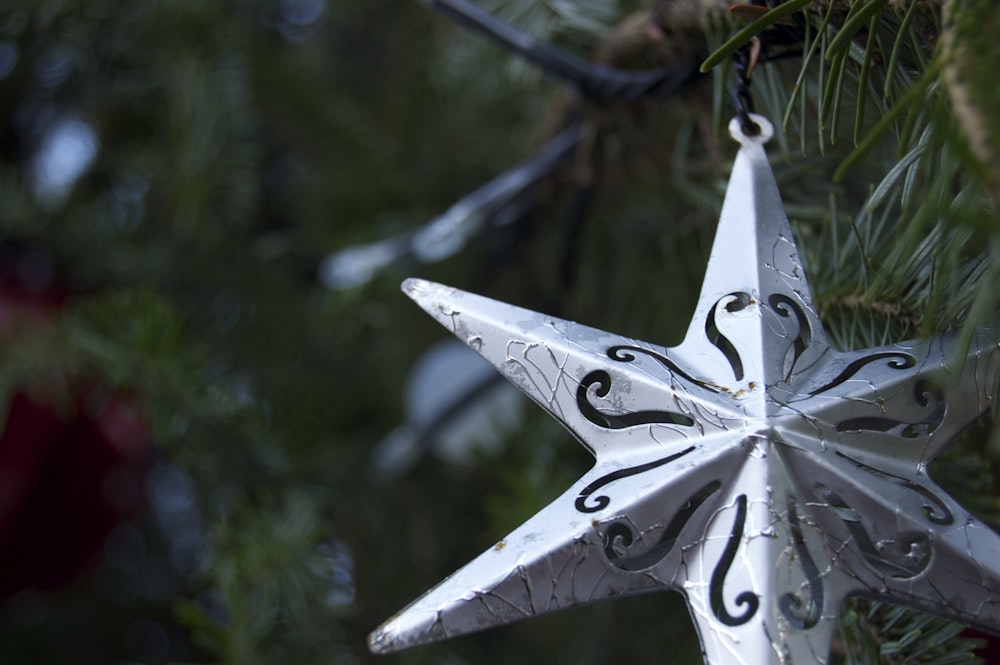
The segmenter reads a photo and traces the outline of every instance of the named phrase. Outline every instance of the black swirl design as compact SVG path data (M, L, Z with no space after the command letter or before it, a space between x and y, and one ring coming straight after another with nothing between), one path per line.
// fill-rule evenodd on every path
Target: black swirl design
M816 484L815 489L822 499L831 507L847 528L857 548L869 567L882 575L899 579L906 579L916 576L926 569L930 562L931 554L931 542L927 534L915 532L900 533L896 539L874 543L863 525L861 516L852 508L834 491L822 484Z
M736 380L741 381L744 375L743 364L738 352L732 342L719 331L715 316L719 304L728 299L736 299L729 302L725 305L726 312L737 312L746 308L751 302L751 296L744 292L734 292L725 296L715 303L709 311L705 326L705 330L708 340L721 351L731 365Z
M713 387L704 381L698 380L691 376L670 359L651 350L636 346L626 345L618 345L608 349L607 356L613 360L621 362L633 362L636 358L634 353L646 355L656 360L668 369L671 373L680 377L690 382L706 388L714 392L719 392L718 389Z
M932 420L910 423L889 418L869 417L860 417L842 420L837 426L837 431L843 432L852 431L865 431L890 432L897 429L896 434L903 438L915 438L932 432L941 422Z
M622 469L605 475L586 486L579 494L574 504L577 510L584 513L592 513L600 511L609 505L610 499L605 495L594 497L594 504L587 506L587 499L597 490L619 479L639 474L674 461L694 451L696 447L692 446L684 450L664 458L633 467Z
M857 373L864 366L883 359L892 359L886 364L893 369L905 369L913 367L916 363L916 359L909 353L901 352L880 352L858 359L851 363L834 379L828 383L810 392L811 396L824 392L845 382Z
M908 425L908 423L888 418L874 417L858 417L844 420L838 423L836 428L838 432L855 431L867 431L888 432L895 428Z
M723 585L737 553L743 534L747 510L747 495L740 495L737 499L737 513L730 536L722 556L713 572L710 584L710 602L714 613L721 622L728 626L738 626L746 623L753 617L760 605L759 597L751 591L744 591L737 596L735 600L737 606L746 605L746 609L742 615L735 617L728 612L723 597Z
M589 387L597 385L596 396L601 397L607 396L611 387L611 378L609 373L603 370L594 370L584 377L578 387L576 398L578 407L585 418L599 427L610 429L621 429L638 425L659 424L673 424L685 426L693 426L695 422L693 418L677 412L652 410L621 414L609 414L599 410L589 402Z
M700 506L706 502L721 486L720 481L713 481L696 492L676 514L667 526L660 538L648 551L632 555L629 551L636 538L632 528L628 524L619 521L610 524L604 532L604 552L610 563L620 569L627 571L640 571L656 565L670 553L683 529Z
M908 425L900 434L905 438L915 438L919 436L932 434L943 422L946 409L946 402L943 393L936 388L930 386L923 378L914 384L914 399L921 407L927 407L933 399L937 406L934 411L926 420Z
M911 439L932 434L943 422L945 411L944 396L939 392L928 388L926 382L920 380L914 386L914 399L920 406L925 407L929 406L931 396L938 405L928 418L915 422L904 421L888 417L862 417L846 419L837 424L837 431L859 431L863 430L885 432L894 431L899 437Z
M876 476L890 481L925 498L932 505L925 505L923 511L925 518L934 524L944 526L954 524L954 515L945 502L928 489L908 479L890 474L863 463L838 451L836 455L845 459L862 469Z
M784 593L779 601L781 611L792 625L799 629L809 629L817 624L821 615L824 591L819 571L805 542L794 498L789 494L787 502L789 530L798 559L802 566L809 589L809 600L807 605L794 593Z
M788 318L794 315L798 324L798 333L792 344L792 358L785 375L785 382L790 381L798 360L812 341L812 331L809 319L805 312L798 302L784 294L776 293L769 297L768 302L772 309L782 317Z

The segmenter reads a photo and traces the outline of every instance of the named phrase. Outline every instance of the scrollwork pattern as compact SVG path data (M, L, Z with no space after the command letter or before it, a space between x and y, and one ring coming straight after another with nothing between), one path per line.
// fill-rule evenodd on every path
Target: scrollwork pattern
M779 604L781 611L792 625L800 629L809 629L816 625L820 619L823 603L824 590L819 571L806 544L794 498L789 494L787 501L789 531L796 554L805 574L809 592L809 600L807 604L795 593L786 593L781 596Z
M837 432L865 430L883 432L888 432L892 431L900 437L910 439L933 433L943 422L945 411L945 404L943 396L938 391L930 389L924 381L918 381L914 386L914 400L919 406L926 407L930 405L931 397L936 402L937 406L927 418L913 422L883 416L873 417L862 417L846 419L837 423Z
M606 508L610 502L610 498L605 495L593 497L594 504L588 505L587 501L594 492L609 484L622 478L633 476L670 463L694 451L696 447L692 446L679 452L658 460L644 464L615 471L605 475L586 486L579 494L574 505L577 510L584 513L594 513Z
M923 497L933 505L924 505L923 510L924 516L932 523L937 525L946 526L954 523L954 515L945 502L928 489L910 480L876 469L839 451L835 454L875 476L888 480Z
M785 294L775 293L768 298L768 303L773 310L781 316L787 318L794 316L798 324L798 331L791 348L792 358L785 373L785 382L790 381L797 362L812 341L812 331L808 316L798 302Z
M888 367L892 369L905 369L913 367L916 363L916 358L910 354L900 351L880 352L856 360L847 365L835 379L809 393L813 396L825 392L845 382L859 372L864 366L888 358Z
M869 567L880 574L897 579L906 579L916 576L925 570L930 563L931 553L931 541L925 533L909 532L900 533L898 539L873 542L863 523L860 515L842 499L840 495L823 484L816 484L815 489L821 498L831 507L847 528L858 550Z
M725 605L723 594L725 579L734 561L743 535L747 509L747 495L740 495L737 499L737 510L732 530L722 556L713 571L710 584L710 600L713 611L718 619L727 626L736 626L745 624L750 620L759 608L760 600L758 596L751 591L743 591L736 597L735 602L738 606L746 606L745 612L738 616L731 615Z
M744 375L743 363L739 353L733 343L719 329L716 319L716 312L723 301L729 300L725 306L725 310L731 313L741 311L750 305L752 300L749 294L744 292L733 292L720 299L709 311L705 326L705 330L708 340L721 351L731 366L736 380L741 381Z
M594 370L585 376L580 383L577 390L576 401L582 415L594 424L607 429L621 429L638 425L659 424L672 424L692 427L695 423L693 418L677 412L652 410L621 414L611 414L600 411L589 402L589 390L591 386L597 386L596 394L599 398L607 396L611 388L611 377L609 373L603 370Z
M713 481L696 492L674 516L656 543L646 551L636 554L629 552L636 538L632 528L620 520L608 525L604 532L604 552L610 563L620 569L627 571L639 571L652 567L664 559L672 550L681 532L701 505L705 503L721 486L720 481Z
M707 383L691 376L670 359L649 349L632 345L619 345L608 348L607 354L610 359L620 362L633 362L636 358L635 353L651 357L668 369L671 373L690 382L708 389L713 392L719 392L718 389Z

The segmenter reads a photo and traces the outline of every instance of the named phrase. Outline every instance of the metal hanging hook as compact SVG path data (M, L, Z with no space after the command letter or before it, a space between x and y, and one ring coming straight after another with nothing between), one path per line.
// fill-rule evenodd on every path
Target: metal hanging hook
M753 119L754 108L753 101L750 91L752 73L760 59L762 51L762 41L756 36L746 45L734 52L734 69L736 77L736 83L734 99L742 131L746 136L756 136L761 132L761 128Z

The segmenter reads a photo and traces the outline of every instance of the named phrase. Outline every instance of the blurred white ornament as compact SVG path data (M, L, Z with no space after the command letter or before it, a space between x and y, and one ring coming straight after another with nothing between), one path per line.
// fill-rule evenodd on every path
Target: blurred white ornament
M466 464L477 453L498 451L504 440L504 433L516 429L521 420L524 399L514 387L501 379L490 365L465 345L454 341L446 341L432 347L422 355L411 371L405 391L406 422L391 432L377 447L373 456L375 472L382 479L392 478L409 470L424 453L430 452L453 463Z

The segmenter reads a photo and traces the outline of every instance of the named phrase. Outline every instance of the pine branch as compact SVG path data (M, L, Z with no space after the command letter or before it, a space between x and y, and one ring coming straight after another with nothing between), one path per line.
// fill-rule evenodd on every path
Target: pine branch
M988 187L995 206L1000 205L1000 122L995 111L1000 107L1000 94L987 72L996 71L1000 58L996 48L996 40L1000 35L1000 25L994 4L982 1L950 0L944 4L942 49L946 62L943 80L948 91L957 120L972 152L971 166Z

